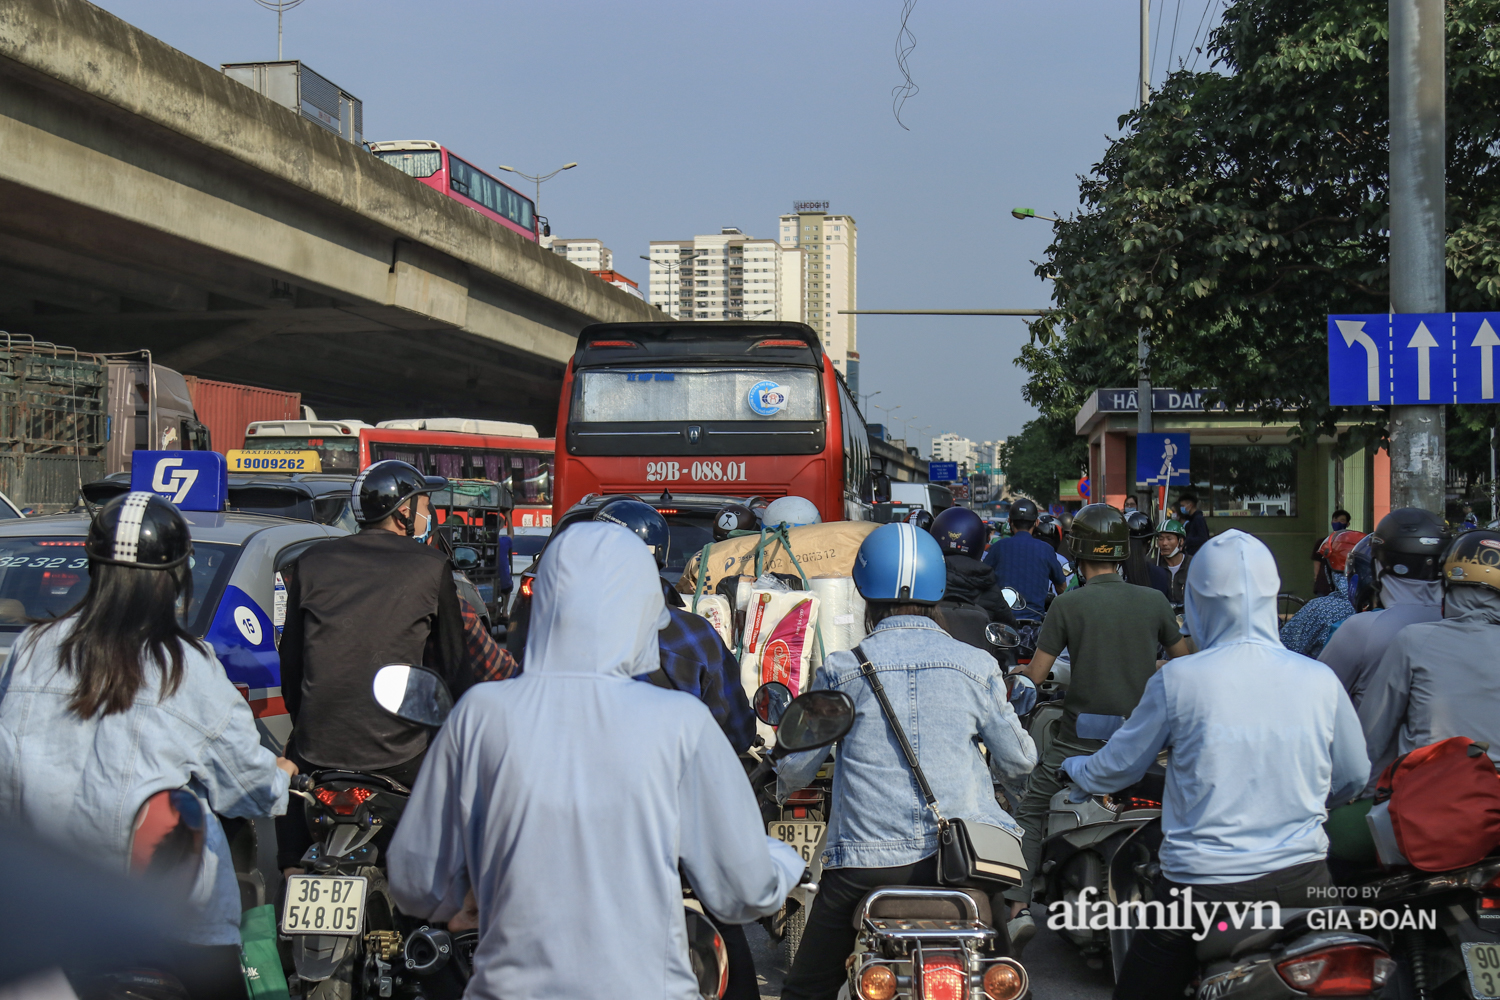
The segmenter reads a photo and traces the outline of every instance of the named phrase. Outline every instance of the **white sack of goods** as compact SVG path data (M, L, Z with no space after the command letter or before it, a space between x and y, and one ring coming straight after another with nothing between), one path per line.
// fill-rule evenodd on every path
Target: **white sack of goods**
M819 578L810 580L811 591L819 598L819 611L817 617L817 630L822 639L822 655L838 650L850 650L864 638L866 606L851 577L836 578ZM813 661L814 671L822 663L814 642Z
M750 697L761 684L776 681L786 685L795 696L812 682L810 663L816 641L816 625L819 609L819 600L815 593L804 591L777 591L758 589L752 591L745 624L745 649L741 663L741 679Z
M727 646L733 647L733 610L727 597L719 595L706 595L698 599L696 613L709 621Z

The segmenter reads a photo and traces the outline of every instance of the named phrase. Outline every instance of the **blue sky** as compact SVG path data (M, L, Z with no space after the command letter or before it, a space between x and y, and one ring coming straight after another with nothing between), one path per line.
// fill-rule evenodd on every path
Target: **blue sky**
M1048 288L1031 273L1048 242L1049 223L1012 219L1013 205L1065 213L1077 206L1077 176L1098 159L1136 93L1139 7L1133 0L917 1L908 23L916 43L908 61L917 92L896 124L890 91L901 81L894 54L902 0L721 2L552 0L535 4L469 0L308 0L286 14L285 51L364 100L366 139L431 138L488 169L502 163L536 174L575 160L581 165L543 186L541 208L558 236L601 238L614 251L617 269L641 281L650 239L681 239L733 225L756 237L775 237L777 217L796 200L826 200L859 225L859 305L863 308L1027 308L1048 304ZM860 317L861 391L896 411L897 430L909 416L912 441L950 430L978 440L1015 433L1033 413L1019 396L1024 374L1011 363L1027 337L1021 319L1007 318ZM99 5L207 64L275 58L276 16L250 0L103 0ZM1202 38L1217 17L1220 0L1153 0L1155 80Z

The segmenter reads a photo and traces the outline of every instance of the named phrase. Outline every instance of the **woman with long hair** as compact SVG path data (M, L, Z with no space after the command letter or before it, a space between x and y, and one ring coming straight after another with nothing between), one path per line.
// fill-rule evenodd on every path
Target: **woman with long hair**
M1138 510L1133 509L1124 511L1124 517L1129 533L1129 553L1121 568L1121 572L1127 582L1134 585L1156 588L1171 601L1171 575L1164 569L1156 565L1152 557L1152 549L1156 533L1149 516Z
M158 792L186 788L205 806L204 850L188 901L195 918L183 930L183 956L174 970L193 996L246 996L239 960L240 896L225 835L213 813L234 817L269 816L284 813L293 765L261 746L252 713L211 651L180 624L179 613L192 597L192 544L187 522L172 504L153 493L132 492L105 505L93 518L84 546L91 580L85 598L61 617L35 624L20 635L0 674L0 822L26 826L93 863L127 871L136 811Z

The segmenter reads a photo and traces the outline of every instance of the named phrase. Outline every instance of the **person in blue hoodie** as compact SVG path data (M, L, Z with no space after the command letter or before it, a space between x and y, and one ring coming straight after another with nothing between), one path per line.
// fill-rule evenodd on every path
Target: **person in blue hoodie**
M1285 649L1278 639L1276 601L1280 582L1274 557L1262 541L1232 529L1205 541L1188 570L1185 620L1201 651L1169 661L1149 680L1141 700L1121 729L1095 755L1069 757L1061 766L1082 792L1100 794L1123 790L1140 780L1162 749L1169 749L1162 818L1161 875L1155 898L1167 901L1187 887L1202 902L1272 900L1285 907L1311 905L1312 888L1330 885L1324 827L1328 803L1345 804L1361 792L1370 771L1364 736L1356 711L1337 677L1320 663ZM1195 945L1190 930L1146 929L1133 938L1114 996L1119 1000L1181 996L1196 972Z
M741 764L706 706L690 694L632 680L659 666L657 631L668 619L652 553L627 528L592 521L572 526L550 544L537 576L524 674L507 682L476 685L465 694L433 741L388 854L391 894L404 912L424 920L446 921L460 912L472 891L480 934L465 997L474 1000L610 995L648 1000L697 1000L699 990L690 964L679 871L709 913L733 924L775 913L806 868L798 853L769 837Z

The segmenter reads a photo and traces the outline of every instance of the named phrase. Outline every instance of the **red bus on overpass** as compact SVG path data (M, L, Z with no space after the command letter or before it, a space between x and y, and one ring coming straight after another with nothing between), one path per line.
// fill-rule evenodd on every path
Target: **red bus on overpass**
M676 491L734 497L799 495L814 502L825 520L868 519L874 488L866 426L841 376L823 350L818 334L805 324L764 322L666 322L593 325L582 330L564 377L556 435L554 520L588 494L621 493L645 495Z
M538 238L538 221L532 200L454 154L433 140L403 140L368 143L374 155L427 185L535 242Z

